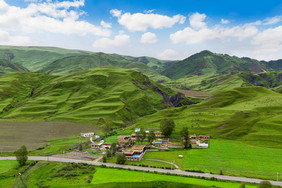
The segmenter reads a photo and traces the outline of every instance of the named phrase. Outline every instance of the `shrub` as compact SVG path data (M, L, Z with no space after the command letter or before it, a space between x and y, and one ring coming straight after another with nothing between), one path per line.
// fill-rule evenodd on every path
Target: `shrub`
M120 154L118 155L117 156L117 164L125 164L126 160L126 158L125 154Z
M92 179L93 179L93 175L89 175L87 182L87 183L91 183Z
M245 188L245 184L242 182L239 187L240 188Z
M272 186L270 182L268 181L261 181L259 185L258 184L258 188L271 188Z

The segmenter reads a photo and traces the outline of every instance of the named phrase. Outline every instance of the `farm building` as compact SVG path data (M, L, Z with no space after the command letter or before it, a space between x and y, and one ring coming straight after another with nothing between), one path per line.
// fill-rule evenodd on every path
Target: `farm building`
M104 140L99 141L101 142L92 142L91 145L91 149L100 149L104 143Z
M130 143L131 139L131 136L125 135L121 135L123 136L118 136L118 142L120 146L126 145L126 144Z
M87 133L81 133L81 137L93 137L95 135L94 132L91 132Z
M162 133L158 131L157 131L155 132L154 133L157 138L165 137L161 135L163 134Z
M141 129L139 128L135 128L135 132L140 132Z
M197 136L195 135L191 135L189 138L190 142L195 144L197 140Z
M126 154L126 159L130 161L140 161L144 155L146 151L146 145L135 145L130 148L124 151L125 156Z
M202 135L200 135L199 138L201 140L209 140L210 138L210 136Z
M136 133L132 133L134 134L131 134L131 140L135 141L136 139Z

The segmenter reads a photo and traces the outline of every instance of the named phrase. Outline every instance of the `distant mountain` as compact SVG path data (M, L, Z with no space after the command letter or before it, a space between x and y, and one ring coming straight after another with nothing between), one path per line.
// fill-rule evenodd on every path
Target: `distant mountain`
M240 58L235 56L231 56L224 54L217 54L206 50L189 57L172 65L162 72L162 74L168 77L173 79L177 79L189 75L201 75L221 73L229 73L233 71L246 71L258 73L263 72L268 70L264 63L254 59L246 58Z
M154 58L145 56L137 57L127 56L115 54L112 55L114 55L121 58L125 59L129 61L135 62L139 62L143 63L152 68L158 71L159 72L161 72L178 61L162 60L161 60Z
M29 70L20 65L16 63L14 63L8 60L4 59L0 59L0 74L6 73L17 72L29 72Z
M150 114L162 109L176 105L181 100L181 96L172 90L156 83L152 81L141 73L136 71L114 67L101 67L94 69L90 69L62 76L56 76L43 73L22 73L6 74L0 75L0 119L37 120L68 121L90 123L96 124L98 120L110 122L114 125L118 125L122 126L125 123L133 121L139 117Z
M0 58L8 60L12 62L17 63L31 71L34 72L38 71L49 64L56 60L66 57L70 56L86 54L90 53L90 52L78 50L71 50L53 47L35 47L29 46L31 47L4 46L0 46Z
M141 72L148 76L152 79L157 81L160 80L168 80L168 78L164 76L159 74L157 71L143 63L126 60L126 59L116 55L112 55L103 53L91 53L93 54L82 55L78 55L66 57L59 59L51 63L44 68L40 70L40 72L44 72L49 74L58 75L62 75L80 71L85 70L91 68L101 67L106 66L110 66L123 68L136 70Z
M274 60L266 62L268 61L261 61L269 70L276 71L282 71L282 59L278 59L280 60Z

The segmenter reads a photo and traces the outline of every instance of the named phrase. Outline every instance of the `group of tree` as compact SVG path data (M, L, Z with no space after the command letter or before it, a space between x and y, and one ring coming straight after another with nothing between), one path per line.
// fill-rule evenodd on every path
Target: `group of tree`
M143 129L139 130L141 131L136 132L136 142L142 142L147 138L147 134L145 130Z

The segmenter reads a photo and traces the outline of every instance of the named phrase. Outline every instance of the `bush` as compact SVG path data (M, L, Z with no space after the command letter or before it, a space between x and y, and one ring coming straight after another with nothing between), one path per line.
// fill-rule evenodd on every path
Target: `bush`
M92 179L93 179L93 175L89 175L87 182L87 183L91 183Z
M126 158L125 154L120 154L118 155L117 156L117 164L125 164L126 160Z
M240 188L245 188L245 184L242 182L239 187Z
M23 166L25 165L28 158L27 153L28 155L28 153L27 149L25 145L22 146L22 147L15 151L16 158L19 164L19 166Z
M261 181L259 185L258 184L258 188L271 188L272 186L270 182L268 181Z
M222 175L223 175L223 171L221 169L219 174Z

